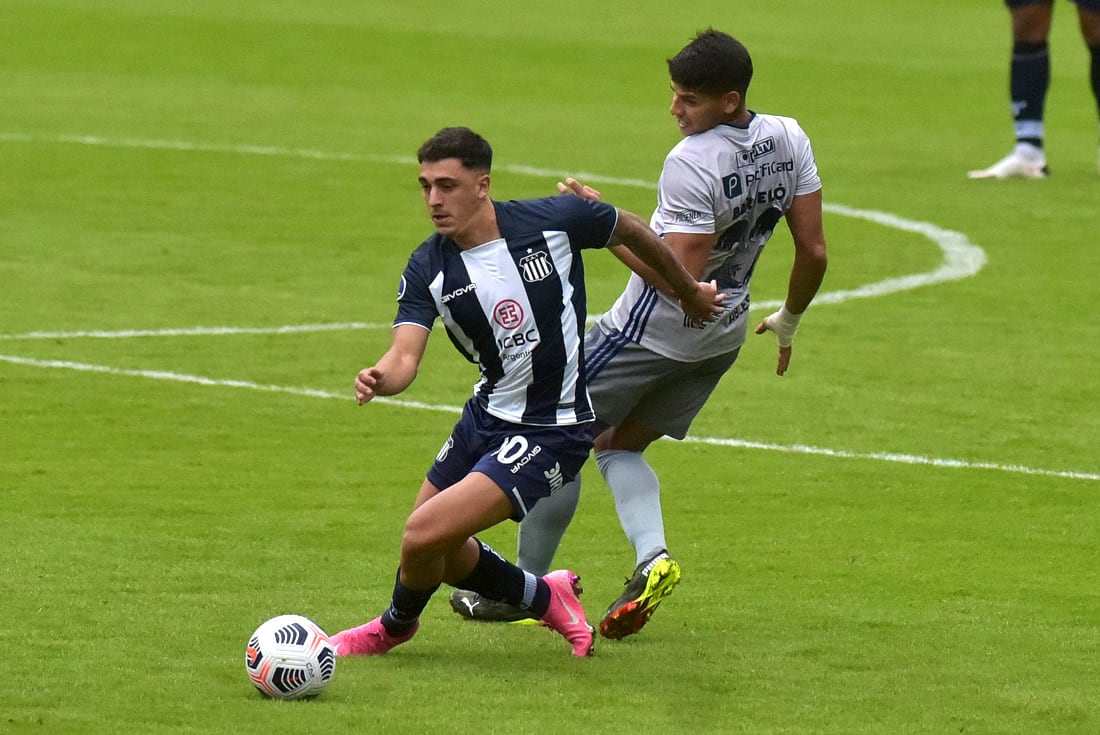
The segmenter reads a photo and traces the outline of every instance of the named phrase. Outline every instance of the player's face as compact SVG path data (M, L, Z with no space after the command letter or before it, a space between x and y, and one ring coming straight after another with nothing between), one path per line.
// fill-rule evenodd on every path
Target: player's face
M489 177L488 173L469 170L458 159L450 158L421 164L419 181L424 199L437 232L458 241L471 223L488 195Z
M719 96L706 94L681 87L673 82L671 86L673 94L670 112L676 119L680 132L684 137L709 130L719 124L731 121L737 110L740 95L734 91Z

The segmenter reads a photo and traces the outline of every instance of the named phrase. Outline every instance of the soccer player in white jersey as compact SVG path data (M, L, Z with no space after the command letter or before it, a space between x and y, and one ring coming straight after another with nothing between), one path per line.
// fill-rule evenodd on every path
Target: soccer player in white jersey
M642 452L662 435L681 439L719 381L735 362L747 333L749 286L755 265L780 218L785 218L794 240L794 258L784 305L757 325L755 333L774 332L779 340L777 373L782 376L790 365L792 340L801 317L822 283L827 261L822 221L821 184L808 138L794 119L754 112L746 107L746 94L752 75L752 61L746 47L727 34L710 29L700 33L668 63L672 92L671 109L683 138L667 155L659 181L658 203L650 223L695 278L716 280L728 310L716 324L705 324L683 317L661 278L640 268L610 310L588 330L585 340L590 392L597 418L596 461L614 497L622 528L634 548L636 565L621 596L611 604L600 624L601 635L615 640L638 632L681 578L680 566L669 554L664 530L659 481ZM517 564L536 573L550 563L577 505L579 477L537 508L520 526ZM452 609L468 618L485 620L517 620L525 615L459 591L451 596ZM573 180L558 189L596 200L600 193Z
M688 318L711 321L724 311L714 284L699 284L640 218L601 202L562 197L498 203L489 197L492 150L486 140L467 128L444 128L419 148L420 184L436 232L413 252L401 279L391 347L376 363L359 372L354 385L359 404L402 392L414 381L436 317L440 317L452 342L465 357L479 366L480 378L454 430L441 449L422 484L403 532L398 573L390 605L380 617L332 636L338 655L378 655L413 637L422 611L440 583L459 584L488 598L519 606L565 637L577 657L590 654L594 637L579 601L579 577L568 569L536 576L509 563L473 535L508 519L520 521L539 500L575 477L591 451L593 414L587 392L582 336L587 307L580 250L624 242L632 254L660 272L680 298Z
M1011 14L1012 49L1009 73L1010 103L1016 142L1011 152L988 168L970 171L967 175L973 179L1001 179L1015 177L1034 179L1046 178L1049 174L1044 147L1045 133L1044 119L1046 98L1050 83L1050 65L1049 40L1053 15L1054 0L1004 0ZM1090 81L1094 99L1100 112L1100 0L1072 0L1077 6L1080 33L1090 55ZM1100 153L1096 163L1100 170Z

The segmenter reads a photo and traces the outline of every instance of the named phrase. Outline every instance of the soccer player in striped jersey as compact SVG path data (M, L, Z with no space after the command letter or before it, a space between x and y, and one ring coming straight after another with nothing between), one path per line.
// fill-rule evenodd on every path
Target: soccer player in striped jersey
M474 535L507 519L520 521L537 502L576 477L592 446L593 413L587 391L582 337L587 310L581 250L623 242L631 253L669 282L688 318L709 323L724 311L714 283L698 283L639 217L601 202L563 196L497 203L489 197L492 150L486 140L467 128L444 128L419 148L419 182L436 232L413 251L400 282L391 347L375 364L360 371L354 384L358 403L403 392L414 380L436 318L440 317L454 346L480 369L480 378L451 435L443 445L422 484L403 533L398 572L390 604L380 617L332 636L338 655L378 655L409 639L418 631L420 614L441 582L461 586L487 598L520 607L566 638L577 657L592 652L593 634L579 602L579 576L567 569L536 576L510 564Z
M784 305L755 328L756 333L775 332L779 345L777 373L782 376L789 368L792 341L800 319L823 281L827 260L822 221L821 185L809 139L794 119L754 112L745 105L753 69L750 55L742 44L727 34L710 29L700 33L668 63L672 92L671 110L683 139L667 154L658 185L658 202L650 224L696 278L716 280L728 310L717 323L705 324L682 317L661 278L640 267L612 308L589 329L585 338L590 392L597 418L596 462L614 497L622 528L634 548L636 565L620 597L610 605L599 626L603 637L618 639L638 632L679 581L682 569L669 553L664 529L659 480L642 453L662 435L681 439L719 381L735 362L748 329L749 287L755 266L779 219L785 219L793 237L795 253ZM538 508L520 525L517 564L536 573L550 563L578 504L579 477ZM522 614L459 591L451 596L452 609L468 618L487 620L514 620ZM598 199L600 193L573 180L558 186L583 198Z

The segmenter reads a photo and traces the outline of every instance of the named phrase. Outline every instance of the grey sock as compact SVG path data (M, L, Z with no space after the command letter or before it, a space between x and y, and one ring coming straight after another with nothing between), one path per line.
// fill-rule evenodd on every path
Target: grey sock
M637 565L662 549L667 549L661 508L659 480L641 452L618 450L608 450L596 453L597 464L615 499L616 508L623 530L635 549Z
M540 576L547 574L565 531L574 515L579 501L581 480L579 476L560 488L550 496L539 500L519 525L517 537L517 566L527 571Z

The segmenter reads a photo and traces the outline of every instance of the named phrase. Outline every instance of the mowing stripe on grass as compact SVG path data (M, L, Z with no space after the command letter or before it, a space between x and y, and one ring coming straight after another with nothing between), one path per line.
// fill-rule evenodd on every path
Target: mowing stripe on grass
M873 210L859 209L839 204L825 203L822 208L827 212L869 221L886 227L924 235L939 247L944 257L943 263L932 272L900 276L844 291L818 293L814 304L839 303L853 299L878 297L892 293L971 277L980 271L988 261L984 250L971 242L964 234L942 228L930 223L908 220L893 214ZM67 134L46 136L0 132L0 142L50 143L227 154L304 158L326 161L372 162L399 165L417 165L414 157L334 152L296 148L242 144L217 144L167 140L119 138ZM570 172L519 165L498 165L498 170L524 175L561 179L571 176L594 183L619 185L656 190L655 182L641 179L609 177L593 173ZM782 300L753 303L753 309L775 309L782 305Z
M224 326L106 331L102 330L79 331L33 332L18 334L0 334L0 340L39 340L89 338L96 339L110 339L152 337L198 336L249 335L308 333L313 332L391 328L391 324L360 322L310 324L298 325L285 325L270 327L238 327Z
M689 436L683 441L710 445L849 459L868 460L955 469L975 469L1078 480L1100 481L1100 474L1074 471L1033 468L1020 465L1005 465L988 462L974 462L955 459L891 453L864 453L802 445L782 445L735 439ZM309 397L351 401L350 393L339 393L309 388L263 384L233 379L220 379L163 371L138 370L66 361L44 360L8 355L0 355L0 362L43 368L61 369L186 383L212 387L225 387ZM382 397L378 397L373 402L420 410L428 410L458 414L462 412L460 407L425 403Z

